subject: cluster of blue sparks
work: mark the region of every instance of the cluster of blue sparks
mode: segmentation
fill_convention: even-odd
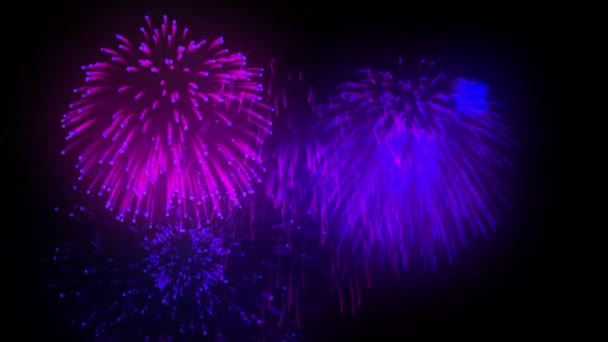
[[[122,229],[119,243],[114,242],[117,233],[107,226],[90,232],[86,237],[66,242],[54,249],[50,261],[60,276],[49,285],[71,323],[83,331],[86,336],[92,335],[100,339],[115,337],[145,337],[154,339],[172,337],[178,332],[180,336],[209,340],[232,338],[239,340],[268,340],[266,335],[281,336],[281,341],[298,341],[298,326],[285,324],[284,312],[273,303],[273,296],[282,297],[277,293],[287,288],[268,273],[266,263],[251,267],[254,271],[246,271],[244,276],[226,274],[230,260],[237,265],[246,263],[247,255],[239,243],[215,234],[223,230],[218,227],[186,230],[163,226],[143,233],[133,229]],[[81,227],[90,225],[95,216],[83,207],[78,206],[69,212],[70,221]]]
[[[199,301],[203,301],[203,297],[208,293],[212,287],[223,281],[223,277],[225,260],[230,253],[230,249],[226,248],[222,239],[218,237],[208,228],[186,230],[176,227],[160,227],[157,234],[151,237],[144,237],[144,248],[147,253],[144,261],[147,265],[144,271],[153,278],[157,287],[163,295],[163,303],[168,304],[182,298],[188,291]]]
[[[184,54],[197,52],[206,42],[185,44],[186,28],[181,36],[165,17],[161,30],[153,28],[147,16],[148,28],[142,29],[144,41],[137,52],[126,38],[117,36],[121,43],[117,50],[102,50],[113,57],[110,61],[85,68],[94,84],[78,91],[85,94],[63,121],[77,139],[66,148],[80,147],[86,157],[79,157],[81,177],[89,177],[87,194],[98,185],[107,192],[106,200],[120,218],[131,212],[133,228],[122,221],[113,224],[128,237],[119,237],[103,228],[81,241],[66,243],[55,249],[51,261],[60,276],[51,285],[67,311],[74,310],[71,322],[97,336],[145,336],[154,338],[187,334],[222,340],[235,331],[245,331],[249,338],[265,341],[295,341],[301,339],[303,301],[311,261],[318,268],[318,249],[329,249],[330,269],[342,310],[349,294],[352,313],[361,303],[361,283],[371,287],[370,264],[385,264],[398,271],[407,269],[412,256],[421,256],[425,265],[435,269],[441,255],[453,261],[459,244],[466,245],[470,235],[486,235],[500,224],[501,203],[508,206],[508,189],[499,170],[510,165],[506,150],[513,144],[486,83],[463,78],[450,79],[436,70],[434,62],[402,63],[392,71],[362,70],[338,88],[337,94],[315,103],[311,84],[304,82],[301,70],[285,76],[273,61],[271,82],[265,89],[252,80],[261,75],[261,69],[246,68],[245,56],[218,49],[222,41],[211,42],[204,58],[181,63]],[[272,247],[262,253],[246,253],[237,217],[242,216],[245,200],[258,182],[263,183],[263,207],[250,198],[251,221],[266,209],[270,230],[259,234],[272,240]],[[90,225],[98,216],[80,206],[68,214],[80,226]],[[135,98],[123,101],[115,113],[103,112],[104,103],[127,91],[136,93]],[[129,72],[129,84],[113,90],[116,72]],[[143,81],[159,77],[161,88],[137,92]],[[160,69],[154,66],[155,54],[176,53],[176,61],[165,60]],[[155,110],[159,102],[175,114],[168,119]],[[230,264],[250,265],[253,271],[231,272]],[[115,133],[115,138],[99,137],[102,128]],[[146,219],[144,226],[134,218],[143,212]],[[133,106],[142,96],[148,103]],[[100,241],[102,235],[118,243]],[[164,78],[172,80],[166,91]],[[97,308],[87,313],[84,306]]]

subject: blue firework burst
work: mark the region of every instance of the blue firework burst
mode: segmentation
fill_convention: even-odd
[[[446,254],[451,260],[455,253],[457,241],[466,244],[468,234],[484,234],[498,225],[500,202],[506,203],[507,189],[498,170],[511,164],[504,153],[512,142],[485,83],[461,78],[451,80],[434,68],[434,63],[423,60],[412,68],[402,66],[390,72],[382,72],[369,69],[360,71],[356,80],[344,83],[339,89],[339,94],[319,107],[320,118],[317,128],[322,141],[313,158],[313,168],[320,206],[326,209],[322,214],[323,224],[332,226],[340,248],[347,246],[358,255],[378,255],[396,268],[406,268],[413,249],[435,268],[439,254]]]
[[[189,230],[174,226],[157,226],[153,229],[143,231],[116,226],[111,220],[108,225],[99,224],[94,214],[81,206],[77,206],[65,213],[63,222],[68,239],[53,250],[49,261],[53,271],[53,281],[49,284],[50,292],[57,300],[58,311],[87,338],[93,337],[99,340],[118,338],[180,339],[187,338],[216,341],[228,340],[251,341],[264,341],[271,336],[284,336],[286,341],[296,341],[302,337],[294,327],[276,325],[282,309],[267,302],[275,289],[268,286],[267,264],[257,257],[254,244],[223,234],[234,230],[233,221],[227,221],[201,229]]]
[[[113,225],[100,227],[90,220],[95,216],[83,208],[79,207],[68,215],[71,219],[66,222],[77,230],[79,234],[71,234],[71,239],[54,249],[50,260],[55,272],[50,288],[60,301],[61,311],[65,312],[71,323],[84,330],[84,334],[105,338],[112,336],[169,336],[177,334],[197,336],[215,336],[221,332],[222,320],[235,320],[244,327],[257,323],[238,305],[239,298],[233,295],[240,292],[235,288],[244,285],[242,279],[231,282],[224,275],[226,264],[230,255],[242,257],[242,253],[233,253],[238,244],[219,232],[231,231],[224,225],[192,230],[180,229],[174,226],[160,226],[143,232]]]

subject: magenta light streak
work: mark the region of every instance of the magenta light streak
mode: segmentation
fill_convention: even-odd
[[[216,217],[225,217],[254,191],[255,184],[261,181],[261,148],[264,136],[270,132],[272,108],[261,103],[263,87],[258,81],[264,69],[247,67],[245,55],[222,48],[222,37],[209,42],[202,40],[189,40],[187,28],[179,28],[175,20],[169,21],[165,15],[160,28],[154,28],[146,15],[146,26],[139,29],[141,37],[133,40],[117,34],[118,46],[100,49],[107,57],[99,62],[83,66],[86,76],[84,85],[73,91],[80,97],[70,105],[70,111],[63,116],[62,125],[67,131],[68,146],[61,153],[73,150],[78,154],[77,168],[89,194],[96,193],[106,200],[106,207],[115,213],[119,220],[129,219],[135,222],[142,217],[151,225],[164,216],[185,219],[199,226]]]
[[[280,292],[278,284],[285,284],[282,295],[274,295],[274,304],[267,298],[269,304],[280,308],[279,326],[291,321],[298,327],[301,323],[302,309],[311,302],[302,300],[310,286],[309,272],[324,268],[316,257],[325,248],[329,248],[330,254],[329,266],[327,270],[332,280],[331,284],[340,310],[354,315],[361,305],[362,291],[365,286],[356,268],[351,267],[346,255],[328,246],[335,244],[331,240],[324,247],[327,229],[327,225],[321,225],[324,231],[319,230],[316,220],[326,218],[331,208],[326,209],[320,202],[325,189],[313,186],[310,170],[317,165],[318,135],[313,128],[317,117],[313,100],[314,92],[310,81],[304,77],[302,70],[287,70],[283,64],[273,61],[270,67],[273,76],[267,88],[267,102],[273,103],[275,111],[273,135],[268,138],[264,146],[265,155],[264,159],[267,170],[265,182],[266,196],[270,206],[268,213],[276,223],[272,228],[275,244],[274,248],[275,260],[269,264],[268,276],[270,289]],[[363,275],[367,276],[367,287],[371,286],[366,262]]]
[[[273,62],[270,67],[273,77],[267,89],[269,102],[274,104],[275,111],[273,135],[266,140],[264,160],[267,171],[264,183],[267,197],[270,201],[273,211],[278,211],[285,224],[295,217],[310,211],[314,188],[310,186],[309,173],[308,168],[313,151],[312,146],[315,140],[312,128],[312,123],[316,117],[313,112],[312,97],[312,89],[308,81],[304,79],[302,69],[289,71],[281,70],[282,65]]]

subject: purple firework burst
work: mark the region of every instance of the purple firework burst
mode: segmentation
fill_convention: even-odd
[[[390,258],[389,264],[407,267],[408,251],[415,248],[435,268],[438,254],[442,251],[452,258],[458,241],[466,243],[467,232],[486,234],[487,230],[494,230],[498,222],[497,200],[505,200],[506,187],[501,183],[497,169],[510,164],[503,152],[510,144],[506,129],[489,98],[487,85],[477,81],[458,79],[449,81],[444,74],[434,71],[434,63],[423,60],[410,70],[401,66],[394,72],[360,71],[358,81],[344,83],[339,89],[341,93],[319,109],[322,117],[317,127],[324,137],[323,143],[316,154],[312,171],[315,175],[321,205],[328,210],[322,213],[323,224],[336,223],[340,246],[347,241],[366,255],[374,254]],[[406,73],[406,78],[396,78],[396,73]]]
[[[69,131],[66,138],[69,143],[62,153],[72,150],[79,150],[77,166],[80,173],[79,179],[86,183],[87,193],[95,193],[106,198],[106,207],[115,212],[119,221],[129,218],[134,222],[140,217],[146,217],[151,227],[157,218],[173,214],[179,218],[188,218],[200,227],[214,216],[225,216],[247,196],[254,192],[254,184],[260,181],[260,152],[264,136],[270,131],[272,108],[261,103],[263,87],[258,81],[264,69],[247,67],[245,55],[222,48],[223,38],[208,41],[188,40],[188,28],[178,28],[176,21],[169,21],[165,15],[159,29],[155,28],[146,15],[146,26],[140,28],[141,38],[134,41],[117,34],[117,48],[101,48],[108,59],[81,67],[86,72],[85,85],[73,90],[80,98],[70,105],[71,110],[63,117],[62,126]]]

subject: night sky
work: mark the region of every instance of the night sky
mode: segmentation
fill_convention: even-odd
[[[364,295],[362,310],[354,317],[338,314],[334,301],[330,302],[313,317],[306,318],[304,334],[307,341],[359,340],[379,341],[378,337],[417,337],[488,338],[534,336],[542,333],[541,318],[546,315],[544,279],[544,234],[557,190],[558,173],[550,165],[557,157],[555,138],[556,121],[546,114],[542,31],[534,28],[530,17],[493,10],[471,12],[461,9],[438,11],[439,4],[422,10],[399,2],[391,6],[369,1],[353,9],[354,4],[335,5],[306,3],[293,8],[266,5],[214,6],[176,1],[171,6],[149,5],[103,5],[92,2],[70,6],[57,1],[49,11],[19,12],[11,31],[15,43],[9,52],[15,62],[4,67],[15,77],[16,94],[8,98],[9,107],[3,116],[15,118],[18,130],[7,124],[3,129],[13,153],[16,177],[4,179],[16,193],[11,199],[17,206],[9,215],[15,219],[4,230],[16,232],[14,267],[17,283],[16,315],[22,326],[17,334],[27,340],[78,340],[77,335],[56,313],[59,309],[50,303],[46,292],[47,274],[40,260],[58,238],[52,212],[72,178],[72,169],[59,154],[64,140],[60,120],[68,105],[71,89],[81,81],[80,64],[96,61],[99,47],[109,45],[116,33],[130,32],[141,25],[145,13],[155,17],[166,14],[210,37],[222,35],[230,44],[249,53],[252,61],[265,64],[273,55],[295,69],[303,68],[312,82],[332,87],[348,73],[369,64],[390,65],[400,56],[429,57],[440,61],[445,72],[451,75],[465,74],[488,80],[505,104],[505,117],[521,147],[514,161],[513,208],[499,231],[473,248],[462,249],[454,263],[436,273],[416,271],[383,277]]]

